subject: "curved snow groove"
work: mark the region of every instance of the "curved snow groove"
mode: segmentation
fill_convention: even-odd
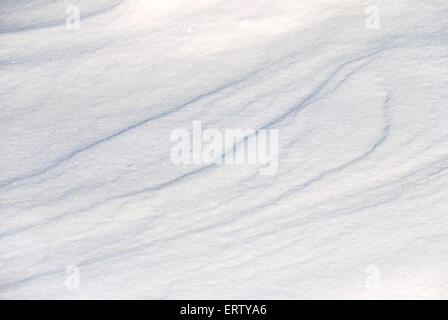
[[[446,298],[447,250],[448,220],[446,216],[448,185],[446,87],[448,83],[445,25],[448,6],[444,1],[375,1],[382,22],[372,30],[366,5],[347,0],[247,1],[133,0],[102,16],[91,17],[83,32],[70,32],[62,27],[0,35],[2,45],[1,70],[15,57],[16,67],[7,66],[0,96],[6,98],[1,123],[7,130],[3,140],[1,190],[0,291],[1,298],[205,298],[230,298],[237,280],[240,289],[233,298],[360,298]],[[169,159],[168,131],[200,119],[206,128],[230,128],[279,129],[278,174],[269,177],[256,175],[256,167],[216,165],[198,167],[174,166]],[[34,26],[63,17],[64,2],[51,1],[49,13],[34,0],[0,0],[0,26]],[[178,107],[228,83],[229,88],[132,132],[132,126]],[[81,291],[67,291],[65,266],[78,265],[81,273]],[[381,288],[374,292],[365,287],[366,268],[374,265],[381,273]],[[140,106],[137,120],[119,119],[116,115],[135,111],[132,105]],[[96,125],[66,145],[61,145],[89,123]],[[65,63],[76,68],[66,68],[53,88],[53,77]],[[232,87],[231,83],[254,70],[259,73]],[[23,20],[1,14],[4,10],[19,15],[23,3]],[[93,110],[87,108],[109,98],[114,102],[111,110],[106,102]],[[149,88],[158,89],[150,105],[142,99],[151,95]],[[38,48],[33,48],[34,33],[43,39]],[[108,49],[89,55],[100,42]],[[237,150],[246,137],[228,147]],[[121,73],[129,80],[120,92],[122,82]],[[113,24],[113,29],[102,28],[104,21]],[[88,5],[86,11],[99,9],[97,4]],[[105,82],[103,86],[89,86],[97,81]],[[35,83],[46,72],[45,82]],[[162,100],[156,111],[150,106]],[[46,57],[59,59],[47,64]],[[74,127],[64,128],[65,120]],[[113,3],[99,0],[101,6]]]
[[[269,207],[269,205],[262,205],[245,211],[239,212],[223,221],[208,226],[187,231],[172,237],[167,237],[156,240],[144,245],[140,245],[132,247],[123,251],[113,252],[106,255],[85,260],[78,263],[77,266],[89,266],[99,262],[105,261],[124,255],[146,249],[150,246],[159,243],[163,243],[180,239],[189,235],[195,234],[198,232],[209,231],[219,227],[235,223],[237,217],[258,211]],[[0,284],[0,291],[22,285],[35,280],[63,273],[59,268],[51,271],[35,274],[28,277],[3,284]],[[334,213],[342,212],[344,215],[358,213],[361,211],[390,202],[395,199],[391,196],[390,198],[374,203],[368,205],[360,206],[350,210],[345,210],[341,209],[334,212],[332,216],[318,216],[312,218],[323,220],[329,218],[337,218],[340,214],[334,215]],[[308,217],[300,219],[294,225],[289,221],[285,223],[281,229],[282,230],[290,229],[295,227],[299,224],[303,226],[311,221]],[[400,181],[413,175],[424,169],[419,169],[403,177],[398,178],[396,182]],[[448,165],[431,174],[431,176],[440,174],[446,170],[448,170]],[[274,233],[276,231],[275,230],[257,235],[259,236],[267,236]],[[269,201],[269,204],[275,203],[275,199],[274,201]],[[364,194],[366,190],[359,192]],[[142,229],[146,229],[146,226],[142,226]],[[378,186],[374,189],[382,187],[383,186]],[[414,184],[411,181],[409,185]]]
[[[56,168],[67,161],[71,159],[75,156],[96,146],[113,139],[136,128],[140,127],[151,121],[156,120],[179,111],[194,103],[199,101],[204,98],[214,95],[244,82],[255,76],[264,72],[268,68],[274,66],[278,63],[280,63],[292,57],[287,55],[268,65],[260,68],[254,71],[248,73],[239,79],[229,82],[210,91],[200,95],[192,99],[185,103],[153,116],[147,118],[129,126],[124,128],[113,134],[82,147],[74,150],[64,157],[54,162],[50,165],[41,169],[35,171],[29,174],[21,175],[3,182],[0,182],[0,189],[21,181],[30,179],[46,173]],[[292,63],[295,61],[293,61],[282,67],[285,68]]]
[[[162,190],[184,180],[184,179],[204,172],[209,169],[217,167],[214,163],[189,172],[168,181],[155,186],[145,188],[118,196],[111,197],[103,201],[92,204],[85,208],[46,219],[37,223],[22,227],[14,230],[10,230],[6,232],[0,233],[0,239],[9,236],[54,222],[71,215],[87,211],[102,205],[110,201],[131,197],[139,194]],[[330,82],[337,74],[347,66],[356,62],[370,58],[386,49],[380,49],[361,57],[356,58],[343,63],[339,66],[319,85],[297,105],[294,106],[284,113],[257,130],[268,128],[280,122],[299,111],[308,105],[312,103],[312,98],[316,97]],[[145,124],[154,118],[149,118],[137,124],[122,130],[120,132],[89,146],[93,146],[100,143],[108,140],[136,127]],[[210,95],[230,86],[228,85],[214,90],[205,95],[202,95],[181,106],[181,108],[198,100],[203,97]],[[371,153],[385,140],[386,136],[377,143],[365,154],[361,156],[359,160]],[[336,85],[339,86],[349,78],[356,70],[360,70],[362,66],[348,73],[349,74]],[[249,138],[248,136],[235,144],[232,151],[239,145]],[[82,152],[89,147],[86,147],[76,153]],[[227,153],[224,153],[221,157],[224,159]],[[388,126],[384,129],[388,132]],[[309,185],[315,181],[309,181]],[[346,164],[348,167],[352,162]],[[242,82],[242,79],[237,82]],[[164,113],[164,115],[169,113]],[[252,74],[260,71],[257,71]]]
[[[60,27],[65,25],[65,16],[61,21],[60,19],[47,22],[41,22],[36,24],[20,27],[16,26],[12,26],[3,28],[0,27],[0,36],[10,34],[21,33],[25,32],[38,30],[47,29],[55,27]],[[83,13],[82,16],[83,21],[89,19],[99,16],[108,12],[116,8],[124,2],[124,0],[116,0],[109,6],[101,9],[95,10],[87,14]]]
[[[70,152],[68,155],[54,162],[50,165],[29,174],[23,175],[1,182],[0,183],[0,188],[3,188],[20,181],[27,180],[44,174],[66,162],[75,156],[100,144],[111,140],[127,132],[144,125],[149,122],[163,117],[179,111],[192,104],[199,101],[204,98],[211,96],[224,90],[245,82],[253,76],[263,72],[269,66],[250,72],[238,80],[232,81],[206,93],[200,95],[185,103],[150,117],[124,128],[113,134]],[[358,61],[364,58],[360,58],[348,62],[340,66],[330,78],[337,74],[340,68],[343,68],[345,64]],[[275,62],[279,63],[291,56],[287,56],[282,58]],[[367,58],[376,54],[378,52],[374,52],[366,57]],[[269,126],[265,125],[259,129],[267,128]],[[296,108],[291,108],[292,113]],[[317,88],[317,94],[321,88]]]
[[[74,150],[66,156],[56,161],[52,164],[42,169],[36,171],[30,174],[19,176],[0,183],[0,188],[6,187],[16,182],[29,179],[43,174],[59,166],[63,163],[71,159],[75,156],[100,144],[108,141],[143,125],[149,122],[163,117],[179,111],[192,104],[204,98],[215,94],[230,87],[246,80],[250,76],[260,71],[255,71],[234,82],[231,82],[211,91],[194,98],[191,100],[185,103],[153,116],[151,116],[143,120],[124,128],[113,134],[82,147]]]
[[[316,222],[316,220],[328,223],[329,219],[336,219],[342,216],[347,216],[355,214],[360,214],[364,211],[370,209],[386,204],[391,203],[397,199],[397,195],[404,192],[403,189],[407,186],[413,186],[415,182],[413,181],[402,185],[397,189],[393,195],[386,196],[381,200],[376,199],[370,203],[356,206],[352,208],[344,208],[333,210],[327,213],[318,214],[311,217],[307,216],[303,217],[294,217],[294,219],[288,220],[282,224],[279,225],[278,228],[266,233],[259,235],[260,236],[266,236],[274,233],[280,230],[286,231],[287,230],[296,228],[299,226],[303,228],[307,225]],[[448,170],[448,166],[441,168],[430,174],[430,176],[436,176]],[[421,170],[415,170],[417,171],[410,174],[405,177],[400,177],[395,182],[399,181],[416,173]],[[265,209],[270,207],[270,204],[265,206],[257,207],[257,209]],[[368,190],[363,190],[356,194],[357,195],[364,194]],[[276,203],[274,199],[272,203]],[[252,210],[248,210],[249,214]],[[380,186],[375,189],[382,187]]]
[[[31,67],[36,64],[41,64],[50,62],[54,62],[58,60],[68,62],[66,61],[72,60],[79,59],[80,56],[85,56],[94,54],[98,50],[104,49],[106,45],[103,43],[98,44],[94,44],[82,51],[78,52],[68,49],[64,51],[60,51],[55,55],[54,51],[50,54],[49,52],[45,52],[41,54],[34,56],[29,56],[22,58],[21,57],[17,58],[0,60],[0,70],[15,67],[20,67],[29,66]]]
[[[312,98],[316,97],[335,76],[346,66],[364,59],[371,57],[384,50],[382,49],[362,57],[351,60],[340,65],[326,80],[303,99],[301,103],[291,108],[273,120],[262,126],[256,130],[255,134],[262,129],[267,129],[284,120],[289,116],[295,114],[302,109],[312,103]],[[147,192],[160,190],[180,181],[187,177],[201,173],[206,170],[217,166],[215,164],[211,164],[187,173],[160,185],[143,189],[132,193],[117,197],[118,198],[127,197]],[[246,141],[251,136],[248,136],[235,144],[232,150],[233,151],[242,143]],[[338,86],[347,80],[353,73],[352,71],[348,76],[339,82]],[[226,152],[220,157],[224,159],[226,155]],[[376,149],[375,145],[374,149]]]
[[[297,192],[302,190],[307,187],[321,180],[328,175],[341,171],[360,161],[365,159],[373,153],[375,152],[375,150],[385,142],[389,135],[391,125],[390,122],[388,109],[388,105],[390,101],[390,96],[388,96],[384,102],[386,111],[385,114],[386,119],[386,123],[382,131],[382,135],[380,139],[376,142],[375,142],[371,148],[361,155],[334,168],[326,171],[312,179],[302,184],[290,189],[279,196],[275,201],[281,201]]]
[[[113,200],[121,199],[148,192],[162,190],[188,177],[201,173],[206,170],[217,166],[212,164],[187,173],[169,181],[158,185],[122,195],[116,196],[101,202],[92,205],[86,208],[47,219],[38,223],[8,232],[0,233],[0,239],[12,235],[54,222],[71,215],[87,211]],[[265,209],[274,204],[309,186],[330,174],[344,169],[357,162],[365,158],[372,153],[386,140],[390,127],[388,124],[383,130],[383,136],[366,152],[360,156],[320,175],[296,187],[285,192],[275,200],[240,213],[238,215],[243,215],[260,210]],[[346,66],[373,56],[383,50],[376,50],[370,54],[344,62],[326,79],[297,105],[293,107],[278,117],[263,126],[258,130],[270,127],[282,121],[291,115],[295,114],[308,105],[312,103],[312,98],[318,95],[335,76]],[[159,239],[153,243],[178,239],[188,235],[209,230],[236,222],[233,216],[224,221],[204,227],[187,231],[174,237]],[[85,266],[93,264],[98,261],[102,261],[135,251],[147,248],[148,244],[129,248],[121,252],[114,252],[102,257],[98,257],[84,261],[78,264],[80,266]],[[23,284],[44,277],[60,273],[60,270],[53,271],[35,275],[0,286],[0,290]],[[338,87],[350,77],[355,72],[363,68],[365,64],[349,72],[344,79],[337,83],[336,87]],[[204,96],[201,96],[192,100],[184,106],[193,102]],[[390,97],[389,96],[384,103],[388,105]],[[221,88],[212,91],[212,93],[219,91]],[[241,141],[234,146],[235,149],[242,141]],[[222,157],[226,157],[224,153]],[[223,89],[229,86],[224,86]]]
[[[105,261],[140,250],[147,249],[148,246],[175,240],[204,231],[209,231],[219,227],[235,223],[237,217],[258,211],[269,207],[269,205],[264,205],[244,211],[235,214],[223,221],[205,227],[187,231],[174,237],[168,237],[156,240],[146,245],[139,245],[126,250],[126,251],[113,252],[103,256],[85,260],[78,263],[78,266],[87,266],[95,264],[97,262]],[[57,274],[62,274],[61,270],[57,269],[52,271],[33,275],[23,279],[0,285],[0,290],[22,285],[35,280]],[[354,209],[348,211],[343,209],[333,212],[334,213],[342,212],[344,215],[357,213],[364,210],[390,202],[395,199],[392,196],[391,198],[367,205],[363,206],[359,206]],[[306,217],[301,219],[292,225],[291,222],[286,222],[282,228],[283,230],[296,227],[299,223],[303,227],[307,222],[309,223],[310,219]],[[403,177],[398,178],[395,182],[398,182],[415,174],[424,169],[420,168],[409,174]],[[440,174],[441,173],[448,169],[448,165],[431,174],[431,176]],[[334,218],[338,216],[333,214],[332,216],[321,216],[313,217],[313,219],[320,219],[322,220],[330,217]],[[276,231],[269,231],[271,232],[261,234],[258,236],[268,236]],[[359,192],[364,194],[368,190],[364,190]],[[383,187],[385,185],[375,187],[375,189]],[[275,199],[274,201],[269,201],[269,204],[275,203]],[[146,226],[142,226],[142,229],[146,229]],[[409,185],[411,185],[415,182],[410,182]],[[402,189],[405,186],[401,186]]]

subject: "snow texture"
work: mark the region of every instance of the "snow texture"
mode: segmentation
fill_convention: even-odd
[[[444,0],[357,1],[353,0],[149,0],[99,1],[1,0],[0,9],[0,299],[72,299],[115,298],[176,299],[425,298],[448,299],[448,2]],[[260,175],[258,165],[175,165],[170,159],[170,132],[181,127],[190,131],[194,120],[201,120],[204,128],[278,129],[279,166],[275,175]],[[76,9],[81,17],[76,27]]]

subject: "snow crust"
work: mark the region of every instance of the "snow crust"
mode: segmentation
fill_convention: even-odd
[[[83,1],[1,0],[0,11],[0,299],[70,299],[117,298],[174,299],[427,298],[448,299],[448,2],[444,0],[419,1],[289,0],[175,0]],[[174,165],[170,159],[170,132],[180,128],[189,130],[196,119],[209,128],[266,128],[278,130],[279,146],[278,170],[275,175],[260,175],[258,165]],[[79,29],[70,24],[71,6],[80,10]]]

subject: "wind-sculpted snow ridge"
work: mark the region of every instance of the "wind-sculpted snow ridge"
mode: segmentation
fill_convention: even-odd
[[[447,1],[256,0],[26,1],[5,0],[0,3],[0,217],[0,299],[67,298],[286,299],[311,298],[448,298],[448,5]],[[198,122],[201,126],[199,140],[210,133],[224,138],[213,142],[220,152],[209,162],[204,153],[213,143],[196,144]],[[184,132],[188,137],[186,158],[178,158],[176,141]],[[264,132],[269,139],[269,165],[261,160]],[[245,133],[227,143],[227,133],[242,129]],[[246,163],[238,163],[238,151],[248,151]],[[276,163],[271,172],[263,175],[263,167]],[[256,157],[249,161],[252,141]]]

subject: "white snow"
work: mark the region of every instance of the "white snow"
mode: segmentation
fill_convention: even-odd
[[[444,0],[357,1],[353,0],[147,0],[97,1],[1,0],[0,11],[0,299],[70,299],[117,298],[176,299],[423,298],[448,299],[448,2]],[[196,119],[209,128],[278,129],[279,147],[278,170],[275,175],[260,175],[258,165],[174,165],[170,158],[170,133],[177,129],[190,129]],[[73,8],[80,11],[79,29],[73,23]]]

